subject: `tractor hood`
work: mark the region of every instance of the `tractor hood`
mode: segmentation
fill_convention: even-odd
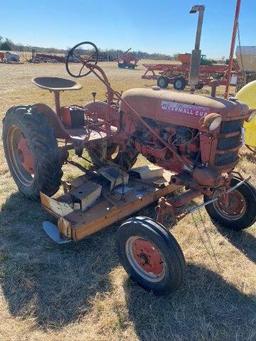
[[[217,113],[222,115],[223,120],[236,119],[244,119],[248,117],[248,106],[239,102],[236,100],[225,100],[221,98],[216,98],[192,94],[180,93],[168,90],[159,90],[159,88],[153,89],[136,88],[128,90],[123,93],[122,98],[128,103],[122,102],[120,107],[122,112],[130,112],[131,110],[128,105],[135,109],[141,116],[153,119],[159,121],[177,125],[185,125],[194,128],[198,128],[198,123],[200,119],[209,113]]]

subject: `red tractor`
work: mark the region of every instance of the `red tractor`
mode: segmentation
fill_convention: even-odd
[[[162,90],[157,87],[150,89],[136,88],[120,93],[112,89],[105,73],[97,64],[98,50],[94,43],[84,42],[73,47],[69,52],[66,62],[67,72],[73,77],[83,77],[92,72],[106,87],[106,101],[96,100],[96,93],[93,93],[93,100],[83,106],[61,107],[59,95],[61,91],[81,89],[79,85],[70,80],[51,77],[36,78],[32,81],[42,88],[55,92],[56,112],[45,104],[21,105],[10,108],[6,113],[3,124],[3,141],[6,158],[13,177],[20,191],[29,198],[36,199],[42,193],[51,197],[60,187],[62,175],[62,164],[68,159],[68,150],[73,149],[78,156],[83,157],[83,150],[87,150],[96,169],[100,165],[109,163],[126,172],[130,171],[140,153],[147,158],[147,160],[173,173],[169,183],[183,187],[183,191],[169,198],[164,196],[159,201],[157,208],[158,223],[146,217],[131,218],[122,225],[118,232],[118,248],[121,261],[127,272],[143,287],[158,293],[164,293],[179,287],[182,281],[184,269],[184,257],[178,244],[169,231],[161,223],[167,215],[178,219],[194,198],[203,197],[203,203],[209,216],[215,223],[237,231],[250,227],[256,221],[256,193],[254,187],[238,173],[233,171],[239,160],[239,150],[242,144],[243,122],[251,119],[254,114],[247,106],[234,99],[226,100],[219,98]],[[65,232],[67,219],[62,216],[57,226],[65,225],[61,231],[70,239],[73,235]],[[88,51],[88,44],[93,50],[90,55],[83,56],[82,51]],[[75,58],[81,62],[80,66],[76,63],[69,63]],[[74,214],[69,218],[77,225]],[[82,213],[79,217],[85,219],[86,213]],[[112,215],[111,222],[116,221]]]

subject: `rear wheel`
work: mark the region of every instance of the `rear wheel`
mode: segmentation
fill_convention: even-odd
[[[169,81],[167,77],[161,76],[157,79],[157,84],[160,88],[165,89],[168,87]]]
[[[131,277],[135,281],[140,285],[147,290],[151,290],[156,294],[166,294],[177,289],[181,286],[184,276],[185,262],[183,254],[181,249],[175,238],[161,225],[147,217],[135,217],[128,220],[122,224],[118,231],[117,238],[118,251],[120,260],[126,271]]]
[[[184,77],[178,77],[174,79],[173,85],[174,89],[179,90],[177,91],[181,91],[184,90],[186,85],[186,81]]]
[[[59,188],[62,175],[61,166],[57,143],[53,129],[49,125],[47,120],[43,114],[31,111],[27,108],[23,107],[21,108],[17,107],[7,112],[6,116],[3,123],[3,142],[6,159],[11,173],[20,191],[26,196],[31,199],[37,199],[41,191],[50,196],[54,194]]]
[[[215,202],[206,206],[206,210],[209,215],[213,221],[219,224],[224,227],[238,231],[250,227],[256,220],[256,190],[250,183],[246,182],[239,187],[228,194],[227,193],[227,198],[221,197]],[[234,177],[231,181],[231,188],[240,182],[239,179]],[[205,197],[205,203],[211,198]]]

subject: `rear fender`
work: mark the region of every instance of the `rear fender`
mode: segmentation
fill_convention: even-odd
[[[59,118],[56,114],[50,107],[46,105],[41,103],[38,103],[31,106],[32,105],[24,105],[14,106],[8,109],[5,115],[6,116],[12,112],[17,111],[21,112],[19,113],[21,114],[30,111],[36,112],[44,114],[47,118],[50,125],[54,130],[55,132],[55,136],[58,138],[68,139],[69,135],[60,119]]]
[[[31,106],[31,110],[37,112],[43,113],[47,118],[51,127],[53,127],[53,128],[55,132],[55,136],[58,138],[68,139],[70,136],[64,126],[62,122],[55,112],[48,106],[46,104],[38,103]]]

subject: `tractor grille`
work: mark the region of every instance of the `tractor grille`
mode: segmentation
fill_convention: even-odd
[[[222,122],[220,133],[222,134],[229,133],[237,132],[241,132],[241,129],[243,122],[242,120],[237,120],[235,121],[228,121]]]
[[[240,133],[239,135],[232,137],[223,138],[219,138],[217,147],[219,151],[220,150],[224,150],[234,148],[239,146],[241,142],[241,138]]]
[[[237,161],[238,155],[238,151],[241,144],[241,129],[243,122],[242,120],[237,120],[235,121],[229,121],[223,122],[221,126],[220,133],[221,137],[218,139],[217,150],[216,149],[215,164],[217,166],[224,166]],[[225,134],[229,135],[232,134],[232,136],[225,136]],[[233,149],[237,148],[237,150]]]

